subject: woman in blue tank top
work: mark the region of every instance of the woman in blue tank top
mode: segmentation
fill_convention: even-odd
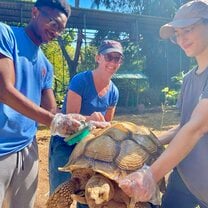
[[[119,68],[122,62],[123,56],[123,50],[121,45],[119,42],[112,40],[106,40],[102,42],[102,43],[95,58],[97,63],[96,69],[89,71],[85,71],[78,74],[73,77],[69,84],[68,89],[67,95],[66,95],[62,110],[63,113],[79,113],[85,116],[86,120],[101,121],[110,121],[113,119],[115,111],[119,96],[118,90],[114,83],[111,80],[112,76]],[[50,193],[53,193],[57,186],[69,179],[70,175],[71,174],[58,171],[58,167],[64,166],[67,162],[69,157],[75,146],[75,145],[68,146],[63,140],[64,139],[53,135],[50,142],[49,163],[49,171]]]

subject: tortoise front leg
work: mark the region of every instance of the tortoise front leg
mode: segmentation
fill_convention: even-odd
[[[77,197],[80,196],[80,198],[86,202],[85,200],[85,196],[81,196],[85,188],[85,186],[87,182],[92,176],[94,173],[95,172],[89,169],[79,169],[74,171],[73,172],[73,176],[70,181],[65,182],[58,186],[54,192],[49,198],[46,205],[47,208],[69,208],[73,202],[73,198],[77,195]]]
[[[79,188],[79,180],[76,178],[72,178],[72,179],[59,185],[49,198],[46,204],[46,207],[49,208],[69,208],[73,202],[71,195],[77,192]]]

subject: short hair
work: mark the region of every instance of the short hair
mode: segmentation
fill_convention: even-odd
[[[62,12],[68,17],[71,15],[71,10],[70,6],[67,2],[67,0],[37,0],[34,6],[39,8],[42,7],[46,6],[51,8],[54,9],[60,10]]]

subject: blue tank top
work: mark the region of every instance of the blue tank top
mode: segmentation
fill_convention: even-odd
[[[82,100],[80,113],[83,115],[89,116],[90,115],[94,112],[100,112],[105,116],[106,112],[109,107],[116,106],[118,101],[119,95],[118,89],[117,88],[113,82],[111,80],[110,85],[108,91],[104,96],[100,97],[97,92],[94,83],[92,73],[92,71],[86,71],[78,74],[74,76],[68,86],[68,88],[82,97]],[[64,114],[66,111],[66,97],[65,99],[62,111]]]

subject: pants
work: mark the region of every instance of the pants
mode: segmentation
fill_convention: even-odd
[[[6,203],[9,208],[33,208],[34,206],[35,199],[38,181],[38,147],[36,142],[34,138],[33,144],[32,143],[20,151],[19,152],[0,157],[0,207],[2,207],[3,201]]]
[[[199,201],[188,189],[182,180],[176,168],[174,170],[169,177],[168,183],[167,190],[163,196],[162,201],[162,208],[204,208],[208,208],[208,205],[206,205],[202,202]]]
[[[59,185],[66,181],[70,179],[71,175],[70,173],[64,172],[58,170],[58,167],[63,167],[68,161],[69,157],[71,154],[75,146],[76,145],[72,145],[70,146],[64,142],[63,138],[58,136],[52,136],[50,141],[49,154],[49,178],[50,194],[52,194]],[[77,207],[80,208],[85,208],[89,206],[78,204],[77,203]]]

